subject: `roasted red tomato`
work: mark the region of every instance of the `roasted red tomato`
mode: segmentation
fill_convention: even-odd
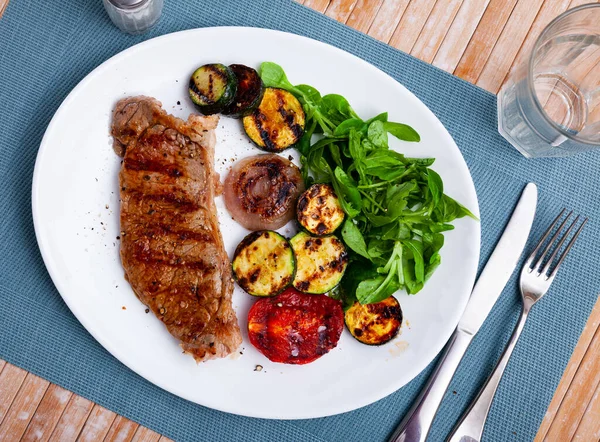
[[[314,361],[337,346],[345,321],[341,303],[325,295],[310,295],[302,293],[293,288],[289,288],[282,293],[274,297],[261,299],[252,306],[248,315],[248,327],[250,342],[271,361],[290,364],[304,364]]]

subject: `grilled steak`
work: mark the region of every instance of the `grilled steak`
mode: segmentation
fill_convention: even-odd
[[[229,261],[223,246],[213,199],[219,179],[213,167],[215,138],[214,131],[219,118],[190,115],[187,122],[167,114],[161,107],[161,103],[152,98],[140,96],[127,98],[118,102],[113,114],[112,132],[115,151],[124,157],[120,174],[121,213],[121,258],[126,277],[138,297],[164,323],[171,334],[180,341],[184,351],[190,353],[198,361],[227,356],[240,345],[242,339],[231,300],[233,284]]]

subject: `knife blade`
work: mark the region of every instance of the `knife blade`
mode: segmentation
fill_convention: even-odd
[[[529,183],[523,191],[520,199],[496,247],[487,262],[477,281],[470,298],[458,325],[459,329],[474,335],[479,329],[488,315],[512,274],[517,265],[527,241],[535,214],[537,202],[537,186],[533,183]]]
[[[444,350],[435,369],[413,405],[390,438],[388,442],[425,442],[435,415],[453,376],[472,339],[483,323],[512,275],[526,244],[534,218],[537,204],[537,186],[530,182],[525,188],[501,237],[475,285],[468,303],[456,329]]]

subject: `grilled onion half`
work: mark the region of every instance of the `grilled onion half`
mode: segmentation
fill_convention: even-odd
[[[275,154],[263,154],[242,159],[235,164],[225,180],[224,185],[224,198],[227,209],[233,218],[244,227],[250,230],[274,230],[280,228],[294,217],[296,203],[299,196],[304,190],[304,185],[300,170],[290,161]]]

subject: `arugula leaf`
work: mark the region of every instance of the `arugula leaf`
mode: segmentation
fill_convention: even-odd
[[[420,135],[410,126],[405,124],[392,122],[384,122],[384,130],[385,130],[397,138],[401,140],[413,142],[420,142]]]
[[[270,87],[282,88],[291,92],[295,90],[294,86],[290,83],[284,71],[280,66],[275,63],[271,62],[263,62],[259,69],[259,74],[265,86]]]
[[[333,133],[334,137],[341,137],[348,136],[350,129],[353,128],[358,131],[363,131],[366,127],[366,123],[361,120],[362,119],[356,118],[351,118],[344,121],[338,125],[335,129]]]
[[[406,160],[419,166],[425,167],[429,167],[430,166],[435,162],[435,158],[406,158]]]
[[[414,240],[407,240],[403,241],[403,245],[411,252],[414,263],[414,270],[415,278],[416,282],[424,282],[424,274],[425,266],[423,256],[423,245],[420,241]]]
[[[354,218],[359,214],[362,207],[362,199],[359,191],[351,177],[344,172],[342,168],[336,167],[334,171],[335,181],[338,186],[338,190],[336,190],[338,197],[342,197],[341,201],[343,201],[342,206],[349,217]],[[346,206],[343,206],[345,202]]]
[[[431,193],[433,200],[433,207],[437,206],[440,200],[443,195],[443,182],[440,176],[433,170],[429,168],[427,176],[428,183],[428,187]]]
[[[365,122],[368,125],[373,122],[375,121],[379,121],[384,122],[384,123],[388,121],[388,113],[386,112],[382,112],[384,113],[379,114],[374,117],[373,117]]]
[[[348,119],[361,119],[352,108],[348,102],[343,96],[336,94],[329,94],[322,97],[320,111],[332,121],[336,126]]]
[[[362,234],[358,228],[351,219],[347,218],[344,223],[341,233],[343,239],[347,246],[351,248],[355,252],[364,257],[370,259],[364,238]]]
[[[367,136],[370,141],[376,148],[387,149],[388,147],[388,139],[386,130],[384,128],[384,124],[390,124],[388,123],[384,123],[380,120],[376,120],[369,124],[368,129]]]

